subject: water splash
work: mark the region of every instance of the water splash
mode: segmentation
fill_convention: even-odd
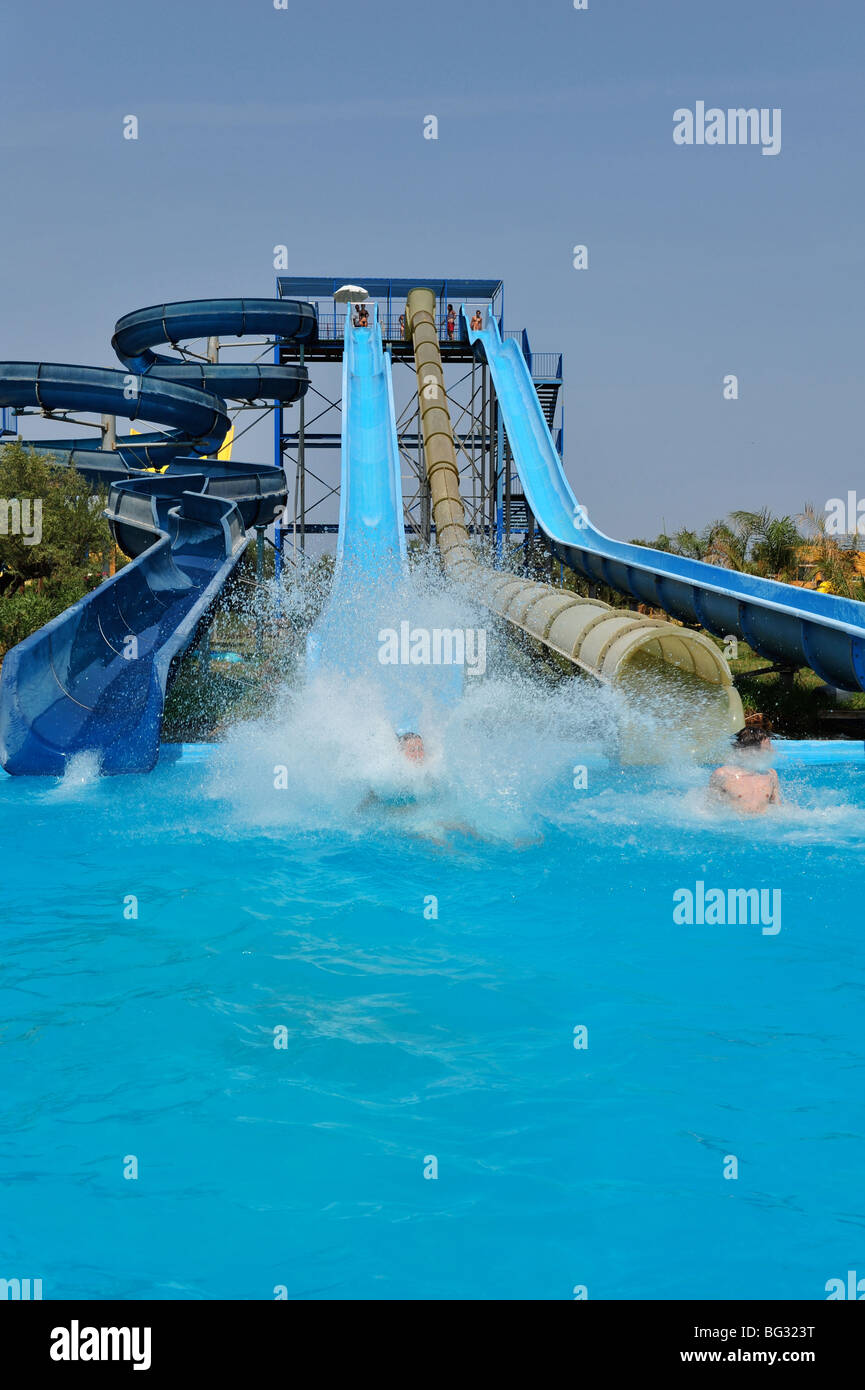
[[[575,763],[602,762],[614,744],[620,704],[614,693],[587,682],[554,680],[515,669],[513,645],[505,626],[444,578],[433,564],[422,563],[397,586],[347,590],[319,625],[325,656],[299,684],[283,684],[266,716],[234,725],[216,755],[209,794],[227,799],[238,822],[275,832],[336,829],[355,835],[398,833],[444,842],[466,835],[515,843],[539,835],[547,806],[572,784]],[[454,666],[381,666],[378,656],[381,629],[398,629],[402,621],[414,628],[484,629],[487,659],[484,675],[469,676]],[[395,733],[400,724],[416,728],[424,738],[427,756],[423,764],[409,764],[399,750]]]
[[[271,709],[263,717],[236,723],[216,753],[207,793],[230,804],[238,835],[250,826],[274,835],[335,830],[352,836],[403,835],[447,843],[469,835],[491,842],[520,843],[541,836],[547,827],[650,827],[666,823],[718,829],[733,836],[755,833],[752,818],[745,829],[706,802],[707,768],[694,757],[686,700],[712,704],[720,692],[664,679],[651,689],[651,671],[641,672],[636,687],[622,693],[579,679],[555,679],[514,642],[507,626],[442,575],[432,555],[394,585],[340,586],[339,600],[328,607],[318,591],[312,603],[302,589],[279,597],[282,607],[311,618],[321,639],[322,659],[275,690]],[[378,660],[380,630],[405,621],[414,627],[485,628],[488,666],[483,676],[464,677],[453,668],[383,667]],[[789,796],[760,835],[809,832],[838,820],[825,806],[801,814]],[[624,727],[665,752],[662,767],[626,772],[617,766],[616,751]],[[418,728],[424,739],[428,758],[421,766],[408,763],[399,750],[395,733],[400,724]],[[582,767],[591,769],[584,794],[575,794],[575,773]],[[717,762],[730,758],[729,740],[719,737]]]
[[[74,795],[82,789],[92,786],[100,781],[102,775],[100,753],[95,750],[85,750],[72,755],[67,761],[63,775],[55,789],[55,795]]]

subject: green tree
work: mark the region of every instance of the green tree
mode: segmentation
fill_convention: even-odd
[[[729,520],[713,522],[707,529],[708,546],[707,558],[723,567],[745,572],[752,572],[750,561],[750,550],[760,526],[760,513],[743,510],[737,510],[730,514]]]
[[[102,514],[106,499],[73,468],[54,467],[48,457],[16,440],[0,448],[0,650],[7,648],[55,616],[102,581],[103,556],[112,550],[113,542],[107,522]]]
[[[806,504],[800,520],[804,523],[806,534],[798,559],[807,563],[814,569],[814,581],[827,584],[831,593],[865,602],[865,565],[859,552],[842,549],[835,536],[829,534],[825,512],[819,510],[812,504]]]
[[[629,543],[645,547],[651,548],[669,553],[674,553],[675,549],[673,538],[663,532],[654,540],[648,540],[640,538],[633,538]]]
[[[774,517],[765,509],[760,515],[760,522],[752,549],[752,557],[755,569],[765,575],[784,579],[795,576],[797,568],[797,550],[804,540],[795,522],[790,516]]]
[[[53,467],[49,458],[16,440],[0,449],[0,563],[6,591],[34,580],[63,585],[96,572],[97,579],[101,576],[101,557],[113,544],[108,524],[102,514],[106,493],[97,491],[74,468]],[[29,503],[31,521],[39,520],[39,527],[28,537],[14,524],[24,502]]]
[[[705,561],[708,557],[711,545],[711,534],[708,530],[700,533],[683,527],[675,533],[672,539],[672,547],[675,553],[696,560]]]

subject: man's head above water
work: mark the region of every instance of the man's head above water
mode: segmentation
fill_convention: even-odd
[[[747,725],[736,734],[734,741],[734,747],[739,751],[759,751],[768,752],[772,747],[772,742],[768,731],[764,725],[751,724]]]
[[[425,748],[421,735],[413,731],[405,731],[398,734],[398,741],[401,752],[412,762],[423,762],[425,757]]]

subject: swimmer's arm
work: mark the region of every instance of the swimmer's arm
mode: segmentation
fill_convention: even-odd
[[[709,792],[718,795],[726,795],[728,790],[725,772],[725,768],[719,767],[714,770],[710,777],[708,787]]]
[[[777,773],[773,768],[769,773],[771,785],[771,791],[768,799],[770,804],[783,804],[783,798]]]

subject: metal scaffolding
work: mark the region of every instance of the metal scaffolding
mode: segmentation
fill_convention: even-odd
[[[513,465],[488,364],[476,360],[470,344],[459,337],[459,312],[462,304],[496,317],[502,327],[503,284],[496,280],[359,280],[351,282],[363,286],[378,305],[384,343],[392,358],[398,448],[403,467],[404,520],[408,542],[428,549],[434,531],[420,426],[412,343],[404,337],[405,299],[410,289],[423,284],[433,287],[439,307],[440,349],[453,426],[467,527],[480,547],[500,554],[515,534],[529,541],[535,527]],[[275,462],[286,472],[289,504],[276,538],[280,559],[284,547],[294,563],[303,568],[309,552],[308,537],[334,534],[339,527],[325,515],[339,494],[339,452],[341,441],[341,400],[339,394],[326,394],[312,372],[308,394],[289,415],[278,405],[275,410]],[[278,276],[277,285],[279,296],[312,300],[318,312],[318,341],[303,347],[290,343],[276,345],[274,361],[334,364],[341,362],[346,306],[333,301],[333,293],[343,282],[335,278]],[[561,382],[561,355],[543,354],[544,381]],[[516,336],[531,365],[528,340],[524,332]],[[455,306],[457,330],[448,325],[447,306]]]

